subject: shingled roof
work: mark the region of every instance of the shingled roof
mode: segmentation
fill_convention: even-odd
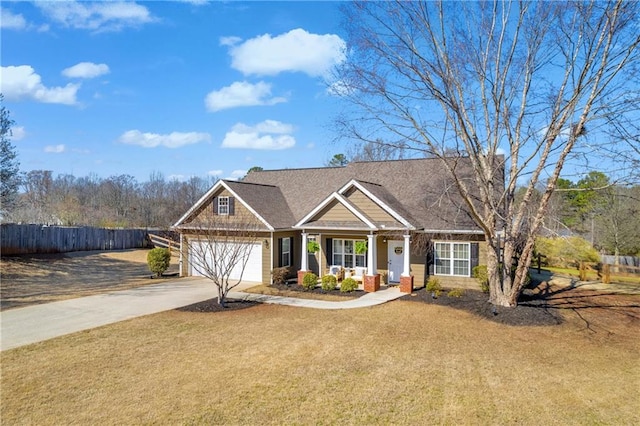
[[[280,225],[285,223],[284,216],[292,215],[292,220],[288,226],[293,226],[317,206],[320,202],[352,180],[358,181],[370,192],[413,224],[416,228],[431,231],[462,231],[475,232],[480,230],[468,213],[465,205],[455,187],[451,176],[439,159],[429,158],[373,162],[353,162],[344,167],[253,171],[244,178],[243,183],[269,186],[278,188],[282,197],[272,203],[265,202],[267,197],[255,196],[260,205],[276,217],[278,203],[284,212]],[[471,166],[468,159],[458,159],[456,167],[472,182]]]

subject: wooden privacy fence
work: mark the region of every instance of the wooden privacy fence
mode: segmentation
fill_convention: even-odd
[[[0,228],[1,252],[4,255],[71,252],[76,251],[107,250],[117,250],[133,248],[146,248],[151,246],[146,229],[117,229],[86,227],[71,227],[36,225],[2,224]]]

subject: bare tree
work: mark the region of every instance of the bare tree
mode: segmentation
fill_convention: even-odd
[[[467,210],[484,232],[489,248],[487,255],[491,303],[514,307],[524,286],[533,251],[535,235],[540,227],[559,175],[565,166],[586,168],[614,154],[626,165],[637,159],[637,142],[608,138],[607,133],[633,137],[639,133],[628,128],[639,121],[638,64],[639,60],[638,4],[619,0],[610,2],[499,2],[357,2],[344,5],[350,47],[347,60],[337,75],[346,89],[342,91],[352,109],[341,116],[342,133],[368,143],[382,138],[391,146],[399,146],[441,159],[455,181],[455,187],[465,201]],[[473,166],[473,181],[463,179],[458,166],[462,158]],[[519,184],[525,188],[521,198],[515,199]],[[545,181],[546,185],[536,198],[536,186]]]
[[[204,211],[199,214],[195,219],[177,227],[187,234],[183,240],[189,255],[184,259],[195,272],[211,280],[217,289],[218,302],[223,308],[229,292],[241,283],[254,246],[258,241],[258,232],[259,226],[254,217],[247,214],[219,215]]]
[[[10,112],[2,104],[4,99],[2,94],[0,94],[0,192],[0,219],[4,220],[5,216],[16,208],[18,191],[20,180],[19,168],[20,164],[17,158],[16,148],[10,141],[12,134],[12,127],[15,123],[10,117]]]

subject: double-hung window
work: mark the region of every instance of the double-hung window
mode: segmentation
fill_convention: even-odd
[[[434,254],[435,274],[441,275],[470,276],[470,243],[434,242]]]
[[[338,239],[333,239],[333,254],[332,265],[339,265],[345,268],[365,267],[367,258],[366,253],[360,254],[355,254],[355,244],[356,240]]]
[[[221,196],[217,198],[218,205],[217,206],[217,211],[218,215],[229,215],[229,197],[227,196]]]
[[[282,239],[281,252],[281,259],[280,266],[283,267],[290,266],[291,264],[291,238],[284,238]]]

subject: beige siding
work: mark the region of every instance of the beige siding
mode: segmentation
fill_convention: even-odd
[[[334,201],[327,206],[315,215],[312,219],[314,221],[325,221],[348,222],[360,222],[362,221],[358,218],[349,210],[342,204],[336,201]]]
[[[267,226],[262,222],[241,203],[239,199],[235,196],[234,207],[235,211],[233,215],[214,215],[213,203],[214,197],[225,196],[234,197],[224,188],[220,188],[201,208],[190,221],[187,222],[183,225],[190,226],[215,227],[237,224],[249,225],[256,225],[263,229]]]
[[[274,254],[272,267],[269,272],[270,273],[272,268],[277,268],[279,264],[280,253],[278,250],[279,246],[278,243],[278,239],[283,238],[293,237],[293,245],[291,254],[293,261],[291,267],[292,275],[297,273],[300,269],[301,263],[302,247],[301,249],[302,240],[300,231],[286,231],[284,232],[278,232],[273,234],[273,245]]]
[[[261,239],[262,241],[262,284],[271,284],[271,252],[272,248],[271,243],[271,236],[269,235]]]
[[[398,226],[402,226],[394,218],[373,201],[364,194],[364,193],[357,189],[352,189],[347,195],[348,200],[369,218],[374,221],[379,222],[395,222]]]

